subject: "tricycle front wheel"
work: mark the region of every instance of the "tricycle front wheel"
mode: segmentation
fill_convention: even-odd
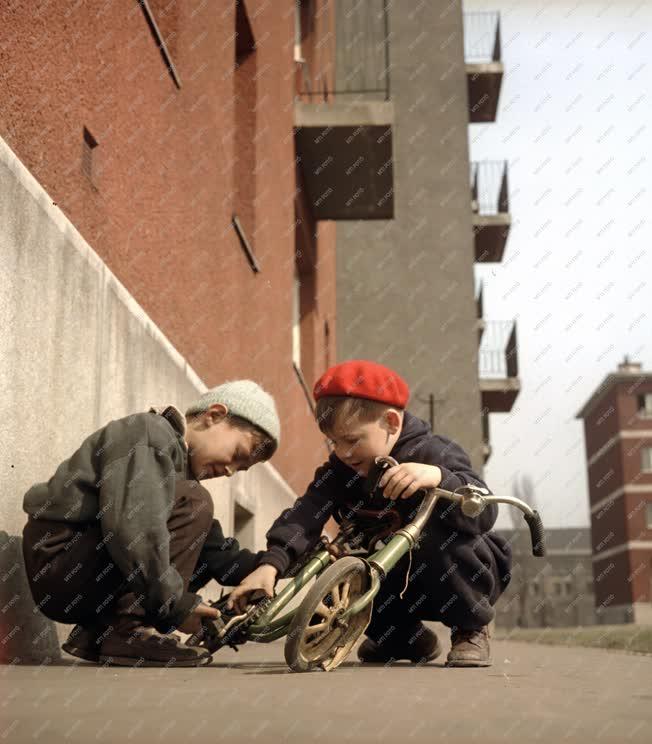
[[[347,556],[336,561],[319,576],[297,610],[290,625],[285,645],[285,659],[292,671],[303,672],[319,668],[329,671],[343,662],[371,620],[372,602],[345,622],[340,618],[348,607],[368,590],[369,583],[368,568],[364,561],[357,557]]]

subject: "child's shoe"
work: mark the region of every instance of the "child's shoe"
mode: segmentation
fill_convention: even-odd
[[[121,666],[142,667],[194,667],[211,663],[212,657],[206,648],[184,645],[177,634],[161,634],[154,627],[142,625],[136,618],[129,622],[123,617],[102,641],[99,661],[104,664]]]
[[[101,623],[90,623],[86,625],[78,624],[74,626],[67,639],[62,645],[62,650],[71,655],[84,660],[92,662],[98,662],[100,658],[100,647],[102,640],[102,636],[106,631],[106,625]]]
[[[365,639],[358,649],[358,659],[364,663],[385,663],[406,659],[414,663],[424,663],[434,660],[443,650],[437,634],[419,622],[414,632],[409,635],[401,634],[401,637],[394,640],[389,636],[383,643],[379,644],[369,638]]]
[[[451,638],[452,646],[447,658],[446,667],[482,667],[491,666],[492,660],[490,656],[489,635],[488,626],[478,629],[456,629],[451,632]]]

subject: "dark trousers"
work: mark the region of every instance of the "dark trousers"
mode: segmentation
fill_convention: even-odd
[[[29,586],[38,609],[47,617],[57,622],[84,625],[106,622],[108,617],[116,612],[143,614],[136,601],[136,594],[107,551],[99,520],[89,523],[77,524],[30,518],[23,529],[23,554]],[[199,554],[213,519],[213,502],[209,492],[196,481],[180,479],[176,484],[174,502],[167,524],[170,535],[170,561],[182,577],[186,592],[196,566]]]
[[[433,519],[422,535],[419,546],[412,551],[412,559],[407,587],[401,599],[400,595],[405,586],[410,555],[405,555],[388,574],[375,598],[371,621],[365,633],[378,644],[390,637],[407,637],[413,633],[420,620],[439,621],[451,628],[478,629],[488,624],[495,617],[493,606],[509,583],[511,566],[511,547],[505,539],[493,532],[478,536],[445,531]]]

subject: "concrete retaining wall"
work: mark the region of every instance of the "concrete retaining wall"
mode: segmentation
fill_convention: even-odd
[[[156,405],[172,403],[183,409],[207,388],[203,384],[0,137],[0,403],[3,436],[0,441],[0,659],[40,659],[59,656],[57,636],[68,632],[69,626],[57,628],[34,609],[22,566],[20,537],[26,516],[22,509],[23,493],[35,482],[49,479],[57,465],[74,451],[82,439],[108,421]],[[296,496],[273,466],[266,462],[231,478],[203,482],[214,496],[216,514],[227,534],[233,534],[236,509],[243,542],[254,549],[264,547],[264,533],[278,513],[292,503]]]

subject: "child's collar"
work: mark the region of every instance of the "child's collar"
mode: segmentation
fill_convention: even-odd
[[[186,451],[189,449],[185,437],[187,429],[186,417],[173,405],[167,405],[169,406],[151,407],[148,412],[154,412],[164,417],[182,437],[183,445]]]

